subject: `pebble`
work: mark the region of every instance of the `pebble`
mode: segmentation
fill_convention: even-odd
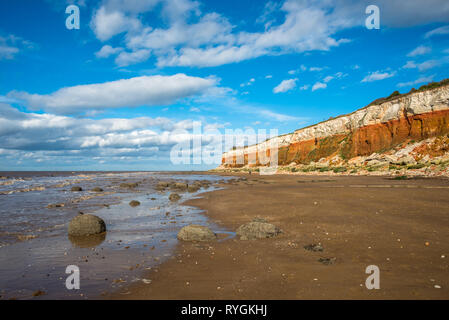
[[[434,285],[434,288],[439,289],[441,289],[441,286],[437,285]]]

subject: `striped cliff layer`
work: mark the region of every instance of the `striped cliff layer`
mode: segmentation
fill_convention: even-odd
[[[246,166],[257,166],[265,164],[259,160],[259,155],[269,154],[269,145],[273,143],[278,146],[278,165],[305,164],[338,156],[345,161],[359,156],[368,156],[374,153],[380,153],[393,148],[407,141],[418,141],[433,137],[449,134],[449,84],[447,80],[436,87],[412,92],[374,102],[368,106],[349,114],[325,121],[296,131],[292,133],[273,138],[263,143],[223,153],[222,164],[219,168],[236,168]],[[248,159],[255,159],[255,161],[248,164]]]

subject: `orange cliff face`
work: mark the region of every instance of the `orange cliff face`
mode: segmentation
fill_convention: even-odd
[[[313,126],[298,130],[290,134],[273,138],[278,146],[278,165],[287,165],[293,162],[299,164],[305,164],[338,155],[343,159],[348,159],[360,156],[368,156],[374,153],[381,153],[405,142],[413,140],[417,141],[437,136],[449,134],[449,86],[447,85],[435,89],[412,93],[387,102],[376,105],[372,105],[349,114],[317,124]],[[270,150],[266,143],[224,153],[222,159],[222,167],[242,167],[248,165],[248,159],[254,159],[248,166],[255,166],[262,165],[259,160],[258,154],[267,154]]]

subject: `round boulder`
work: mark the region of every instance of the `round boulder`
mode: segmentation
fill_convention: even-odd
[[[135,207],[140,206],[140,202],[135,200],[132,200],[129,204],[131,207]]]
[[[272,224],[264,222],[258,222],[254,221],[249,223],[242,225],[237,229],[236,234],[240,236],[240,240],[248,240],[268,238],[274,237],[278,235],[281,231],[279,228]]]
[[[103,189],[99,187],[96,187],[92,189],[92,192],[103,192],[104,190]]]
[[[174,202],[180,200],[181,198],[181,196],[180,195],[176,193],[172,193],[171,195],[170,193],[169,200]]]
[[[74,236],[85,236],[90,235],[99,234],[106,231],[106,227],[105,223],[102,219],[97,216],[89,214],[84,214],[77,216],[71,220],[68,227],[68,231],[69,235]]]
[[[84,190],[82,188],[78,186],[75,186],[71,188],[71,191],[74,192],[80,192]]]
[[[179,232],[177,236],[178,239],[184,241],[209,241],[216,240],[217,237],[215,233],[208,228],[204,226],[198,225],[189,225],[184,227],[179,231]]]

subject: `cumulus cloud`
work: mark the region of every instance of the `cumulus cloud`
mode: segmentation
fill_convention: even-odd
[[[104,45],[99,51],[94,54],[99,58],[107,58],[120,52],[124,49],[120,47],[114,48],[112,46],[108,45]]]
[[[73,113],[96,109],[145,106],[162,105],[170,104],[180,99],[203,93],[208,89],[216,85],[217,80],[188,76],[184,74],[176,74],[171,76],[144,76],[96,84],[82,85],[71,87],[63,88],[51,94],[44,95],[13,91],[6,95],[10,98],[15,98],[24,101],[27,106],[35,110],[43,109],[56,113]]]
[[[382,80],[392,77],[395,75],[395,72],[385,72],[378,71],[368,74],[367,76],[363,78],[361,82],[370,82]]]
[[[318,50],[327,51],[350,40],[337,37],[338,32],[353,27],[363,27],[366,16],[363,14],[367,5],[372,3],[368,0],[303,1],[287,0],[281,4],[269,1],[255,22],[264,24],[264,30],[259,32],[249,32],[233,26],[227,18],[215,12],[202,13],[199,1],[187,0],[144,0],[138,1],[104,0],[93,16],[91,26],[100,41],[104,41],[124,32],[124,41],[129,53],[145,49],[155,56],[158,67],[173,66],[195,66],[206,67],[234,63],[267,55]],[[446,0],[409,0],[406,7],[398,1],[380,0],[376,3],[382,10],[382,24],[391,27],[406,27],[425,24],[432,22],[449,22],[449,7]],[[161,9],[161,15],[167,22],[165,27],[156,27],[146,24],[143,18],[145,11]],[[136,63],[149,58],[148,53],[128,62]],[[445,29],[430,31],[428,36],[444,33]]]
[[[127,166],[134,161],[151,158],[166,161],[165,166],[169,166],[169,152],[176,144],[189,142],[192,136],[193,121],[189,120],[176,121],[165,118],[155,118],[143,117],[127,119],[115,118],[96,119],[84,118],[75,118],[52,114],[24,113],[6,104],[0,103],[0,159],[11,161],[12,165],[22,160],[39,161],[47,161],[52,165],[59,161],[70,161],[75,159],[75,163],[99,159],[118,162]],[[222,128],[224,124],[203,122],[201,128],[203,133],[208,130]],[[206,146],[211,144],[208,139],[203,139],[202,144]]]
[[[131,13],[125,10],[117,11],[117,3],[114,7],[110,2],[118,2],[110,0],[104,3],[94,15],[91,25],[99,40],[104,41],[119,33],[127,32],[125,42],[129,50],[134,51],[145,49],[151,51],[157,58],[158,67],[171,66],[214,66],[241,61],[265,55],[292,52],[302,52],[312,50],[327,50],[347,41],[346,39],[337,39],[333,35],[344,26],[341,19],[336,22],[328,12],[328,8],[317,6],[311,3],[302,3],[292,0],[287,0],[282,6],[274,5],[272,9],[280,10],[285,16],[284,21],[277,25],[266,25],[265,32],[234,32],[234,26],[223,16],[215,12],[204,14],[200,11],[197,2],[188,0],[177,0],[180,4],[176,6],[164,0],[159,1],[162,5],[162,12],[169,17],[170,22],[167,28],[153,28],[135,20],[138,16],[135,11]],[[141,11],[152,6],[142,6]],[[194,16],[193,20],[188,18]]]
[[[296,86],[297,78],[295,78],[293,79],[283,80],[280,84],[273,89],[273,92],[276,93],[280,93],[289,91],[295,88]]]

